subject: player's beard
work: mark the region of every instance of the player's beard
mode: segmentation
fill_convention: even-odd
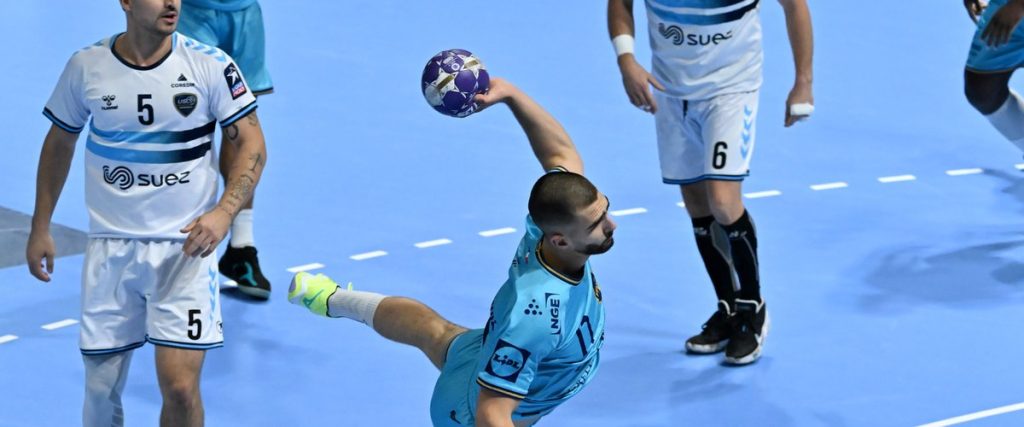
[[[593,255],[602,254],[609,251],[614,244],[614,240],[613,235],[609,234],[606,236],[606,240],[599,244],[592,244],[586,245],[583,249],[577,252],[587,255]]]

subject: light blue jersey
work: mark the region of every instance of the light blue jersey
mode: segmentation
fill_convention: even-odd
[[[520,243],[508,273],[508,277],[492,302],[490,319],[484,329],[468,331],[454,340],[436,387],[431,409],[434,425],[472,424],[480,388],[484,387],[521,401],[512,418],[519,419],[544,415],[579,392],[596,374],[599,361],[599,352],[604,336],[604,310],[601,300],[601,291],[587,262],[580,278],[566,277],[545,264],[540,244],[543,233],[528,215],[526,219],[526,232]]]
[[[969,52],[966,68],[979,72],[1011,71],[1024,65],[1024,25],[1018,25],[1011,35],[1007,43],[996,47],[990,47],[981,37],[992,18],[999,9],[1006,5],[1007,0],[991,0],[979,19]]]
[[[188,6],[197,6],[203,8],[229,12],[242,10],[254,4],[258,0],[182,0],[182,4]]]

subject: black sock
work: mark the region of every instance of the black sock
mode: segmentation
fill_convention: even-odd
[[[733,281],[731,269],[727,257],[730,251],[727,245],[728,240],[723,238],[720,227],[716,226],[712,216],[692,218],[693,229],[698,249],[715,290],[718,299],[726,301],[731,307],[734,299]],[[714,238],[717,233],[719,239]]]
[[[759,268],[757,252],[757,246],[756,229],[748,212],[744,211],[743,215],[734,223],[730,225],[722,225],[722,229],[726,232],[731,248],[731,256],[734,268],[740,284],[739,298],[747,300],[761,301],[759,278]]]

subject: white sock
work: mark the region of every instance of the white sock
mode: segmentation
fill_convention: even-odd
[[[387,296],[380,294],[360,291],[348,290],[339,287],[337,291],[329,297],[327,311],[328,316],[333,317],[343,317],[355,320],[363,323],[373,328],[373,318],[379,304]]]
[[[229,244],[231,247],[238,248],[249,246],[255,246],[253,230],[253,209],[241,209],[231,225],[231,234]]]
[[[1011,142],[1015,144],[1020,150],[1024,151],[1024,103],[1018,94],[1014,91],[1010,89],[1010,94],[1002,106],[994,112],[985,116],[998,131]]]

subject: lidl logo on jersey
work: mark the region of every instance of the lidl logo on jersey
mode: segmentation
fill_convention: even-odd
[[[529,358],[530,352],[515,346],[499,338],[496,348],[486,368],[486,372],[491,375],[514,383],[517,379],[519,374],[525,365],[525,361]]]
[[[173,103],[175,108],[182,116],[187,117],[194,111],[198,103],[198,99],[197,95],[189,93],[180,93],[175,95],[174,94]]]
[[[235,64],[231,63],[225,68],[224,73],[225,78],[233,99],[236,99],[245,94],[247,91],[246,87],[239,71]]]
[[[190,171],[186,171],[179,173],[157,174],[136,174],[130,169],[124,166],[118,166],[112,169],[108,166],[104,165],[102,168],[104,181],[109,184],[123,190],[127,190],[133,186],[144,187],[154,187],[173,186],[179,184],[189,184],[189,179]]]
[[[734,37],[731,30],[725,33],[703,34],[685,33],[682,28],[676,25],[665,26],[665,23],[658,23],[658,32],[666,39],[671,40],[672,44],[676,45],[699,46],[717,45]]]

